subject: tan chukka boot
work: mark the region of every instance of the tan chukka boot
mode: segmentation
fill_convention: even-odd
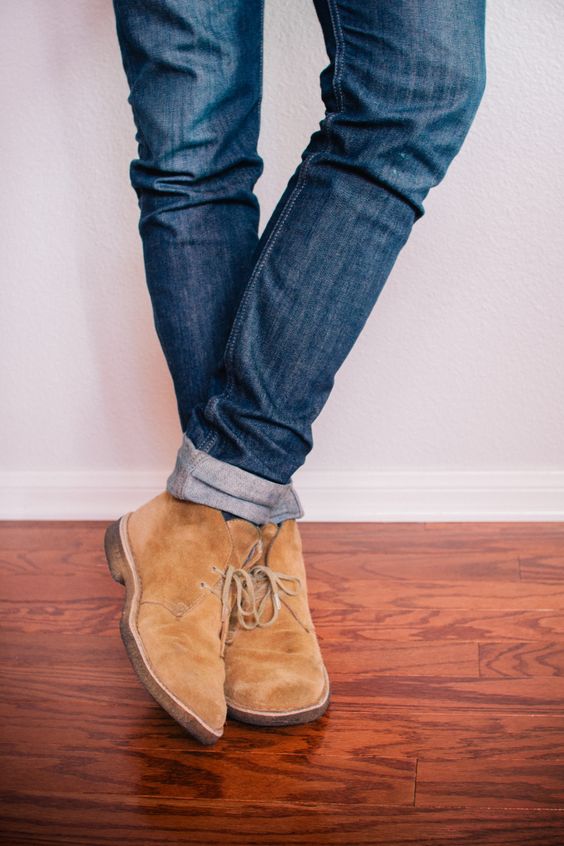
[[[228,640],[225,654],[226,672],[225,692],[229,716],[251,724],[277,726],[309,722],[321,716],[328,706],[330,693],[328,678],[315,632],[308,604],[305,568],[298,526],[294,519],[288,519],[279,526],[269,523],[262,527],[264,556],[256,563],[249,562],[246,568],[253,579],[253,612],[242,619],[240,613]]]
[[[121,633],[129,657],[142,683],[162,707],[188,731],[203,743],[212,744],[222,735],[226,716],[224,645],[233,604],[245,587],[249,572],[241,568],[259,559],[261,551],[260,530],[245,520],[225,521],[220,511],[207,506],[179,500],[165,491],[134,512],[126,515],[107,529],[105,541],[106,555],[112,576],[126,586],[126,599],[121,622]]]

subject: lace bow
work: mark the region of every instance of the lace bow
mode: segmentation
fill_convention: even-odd
[[[288,596],[296,596],[301,588],[301,578],[275,571],[266,565],[258,564],[249,569],[235,568],[230,564],[224,572],[214,566],[213,571],[224,578],[221,593],[222,612],[221,619],[221,655],[224,655],[231,617],[234,611],[238,625],[247,630],[270,627],[277,620],[282,604],[281,594]],[[264,615],[270,599],[272,606],[272,612],[266,621]]]

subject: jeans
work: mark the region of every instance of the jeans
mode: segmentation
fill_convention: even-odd
[[[259,523],[302,516],[303,511],[291,480],[312,447],[312,424],[329,397],[336,373],[358,337],[413,226],[424,213],[423,202],[430,189],[440,182],[464,141],[485,89],[485,0],[314,0],[330,61],[319,77],[325,112],[262,235],[258,237],[259,208],[253,189],[263,165],[256,146],[260,122],[263,13],[263,0],[114,0],[118,35],[137,133],[138,154],[129,171],[140,207],[140,231],[155,325],[174,383],[183,437],[167,488],[174,496],[218,507]]]

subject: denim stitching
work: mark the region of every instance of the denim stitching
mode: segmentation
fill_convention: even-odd
[[[260,61],[259,70],[260,78],[259,82],[260,92],[260,97],[258,106],[259,126],[260,127],[261,116],[262,112],[263,85],[264,73],[264,29],[265,7],[265,0],[262,0],[261,4],[260,23],[261,40],[260,45]]]
[[[248,284],[240,307],[241,309],[233,337],[229,339],[226,349],[226,355],[232,352],[237,341],[241,323],[248,310],[248,301],[260,272],[264,266],[276,242],[281,229],[300,194],[304,185],[310,163],[319,153],[310,155],[303,164],[296,186],[287,201],[286,207],[277,222],[265,247],[262,255],[253,272]],[[228,389],[223,396],[229,397],[234,382],[230,376]]]
[[[256,282],[258,276],[275,245],[281,229],[300,194],[303,188],[308,171],[312,161],[322,153],[318,152],[309,156],[303,164],[296,186],[287,201],[286,207],[277,222],[252,273],[241,302],[235,325],[226,346],[226,356],[231,354],[238,339],[242,319],[246,316],[248,309],[248,300]],[[327,127],[343,109],[343,103],[342,92],[340,83],[341,61],[344,56],[344,46],[340,21],[336,7],[335,0],[326,0],[329,9],[332,27],[336,45],[335,63],[332,84],[338,107],[336,111],[327,116],[324,130],[327,135],[327,144],[322,152],[327,152],[331,145],[331,139],[327,132]],[[226,391],[221,396],[229,397],[234,386],[232,377],[230,375]]]
[[[338,108],[336,113],[340,113],[344,110],[343,98],[343,94],[341,86],[342,73],[344,65],[344,49],[345,45],[338,7],[337,0],[326,0],[329,11],[336,46],[335,55],[335,71],[332,82],[333,89]]]
[[[211,431],[200,447],[197,447],[200,451],[205,452],[209,452],[215,441],[217,437],[217,432]],[[199,462],[203,460],[203,456],[193,464],[193,466],[197,466]]]

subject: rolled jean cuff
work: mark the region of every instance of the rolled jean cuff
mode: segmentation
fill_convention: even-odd
[[[182,444],[178,452],[175,467],[167,482],[167,491],[177,498],[211,506],[234,514],[256,523],[279,522],[288,519],[301,517],[304,513],[301,503],[291,483],[284,485],[273,482],[218,459],[195,447],[190,439],[184,435]]]

